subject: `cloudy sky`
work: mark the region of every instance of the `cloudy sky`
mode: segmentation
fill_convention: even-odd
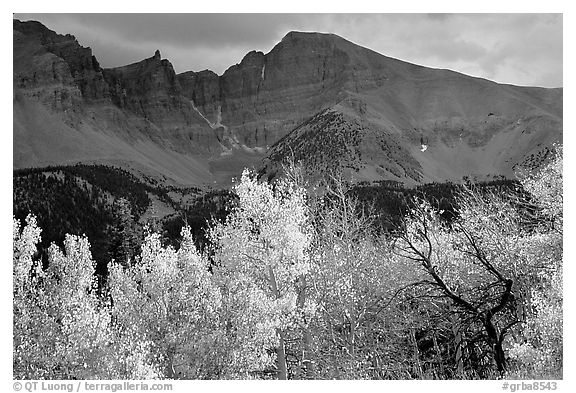
[[[163,58],[169,59],[177,72],[210,69],[221,75],[229,66],[239,62],[248,51],[257,50],[267,53],[290,30],[334,33],[385,55],[429,67],[450,69],[504,83],[533,86],[563,87],[563,19],[561,14],[14,14],[15,18],[22,20],[38,20],[56,32],[74,34],[82,46],[90,46],[103,67],[113,67],[132,63],[153,55],[156,49],[160,50]]]

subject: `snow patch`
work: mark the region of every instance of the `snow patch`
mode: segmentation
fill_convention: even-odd
[[[229,128],[221,123],[222,116],[221,115],[221,105],[218,106],[217,113],[217,117],[215,122],[211,122],[206,116],[199,111],[192,100],[189,100],[193,108],[206,122],[210,127],[210,128],[214,130],[220,128],[220,127],[224,128],[225,133]],[[220,142],[219,143],[223,151],[220,155],[223,156],[232,155],[232,149],[229,149]],[[225,139],[228,136],[224,135]]]
[[[428,146],[424,144],[422,144],[421,147],[420,151],[423,152],[425,152],[427,150]]]
[[[265,76],[265,71],[266,65],[264,64],[261,71],[261,80],[264,80]]]

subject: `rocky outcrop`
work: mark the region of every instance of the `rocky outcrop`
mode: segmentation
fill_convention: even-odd
[[[183,105],[180,86],[171,63],[167,60],[161,60],[160,51],[156,51],[153,57],[126,66],[104,70],[104,77],[110,88],[110,95],[112,102],[120,108],[131,112],[157,124],[161,124],[172,119],[168,119],[175,116],[185,123],[187,121],[184,108],[189,109],[190,105]]]
[[[123,158],[136,161],[139,167],[171,168],[165,174],[174,178],[184,178],[180,172],[187,169],[174,169],[175,162],[197,162],[197,158],[220,154],[222,150],[214,132],[182,92],[170,61],[161,59],[159,50],[152,57],[131,65],[110,69],[102,69],[89,48],[81,47],[73,36],[57,34],[39,23],[14,21],[14,126],[15,138],[25,138],[25,143],[21,140],[14,144],[15,150],[15,165],[30,165],[37,160],[38,164],[76,161],[81,157],[87,161]],[[206,168],[188,168],[190,172],[208,173]],[[167,152],[151,157],[151,151]],[[178,158],[182,153],[195,159]],[[42,152],[43,146],[53,152]],[[54,148],[54,143],[60,144],[61,148]],[[83,146],[82,139],[91,145]]]

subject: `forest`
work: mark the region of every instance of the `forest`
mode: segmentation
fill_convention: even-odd
[[[154,227],[140,221],[151,193],[169,202],[168,190],[147,185],[118,169],[86,166],[30,170],[14,174],[13,263],[13,373],[15,379],[542,379],[563,378],[562,331],[562,239],[563,235],[562,148],[558,146],[554,157],[536,172],[520,174],[517,181],[500,180],[486,183],[430,184],[407,190],[396,184],[351,185],[334,175],[312,184],[296,164],[286,168],[284,177],[268,182],[246,169],[229,192],[213,190],[180,209],[179,214]]]

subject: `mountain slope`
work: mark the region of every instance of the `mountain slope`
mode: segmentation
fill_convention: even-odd
[[[159,50],[152,57],[130,65],[103,70],[88,48],[81,47],[73,36],[56,34],[37,22],[14,22],[14,168],[80,161],[103,161],[145,172],[165,180],[183,184],[226,184],[246,166],[256,166],[274,175],[287,153],[304,158],[314,172],[336,167],[346,167],[351,178],[361,180],[396,180],[412,184],[434,180],[459,179],[463,176],[512,175],[515,168],[528,162],[534,164],[554,142],[562,140],[562,89],[549,89],[504,85],[447,70],[431,69],[387,57],[331,34],[290,32],[268,54],[252,51],[220,76],[210,71],[175,73],[169,61],[161,58]]]
[[[382,168],[391,168],[391,164],[417,172],[417,175],[400,174],[405,183],[450,180],[459,180],[464,176],[482,177],[492,175],[514,176],[514,170],[531,156],[543,156],[553,143],[562,140],[562,89],[545,89],[504,85],[446,70],[429,69],[386,57],[355,45],[338,37],[298,33],[296,39],[314,42],[322,38],[334,46],[331,62],[344,57],[339,103],[329,106],[334,110],[358,121],[370,124],[374,132],[400,147],[399,151],[409,153],[397,157],[385,153],[390,150],[384,147],[379,152],[385,155],[375,160],[366,158],[351,177],[361,180],[395,179],[399,172],[394,169],[392,174],[382,172]],[[309,133],[302,133],[301,127],[296,127],[289,137],[281,139],[272,148],[264,169],[268,172],[271,167],[276,167],[282,152],[290,151],[295,157],[306,157],[305,162],[314,161],[320,156],[330,156],[325,150],[334,148],[333,144],[307,144]],[[370,153],[371,139],[363,136],[360,143],[356,134],[353,139],[339,142],[343,145],[355,145],[357,151]],[[338,128],[328,126],[322,133],[338,133]],[[422,144],[423,140],[427,146],[424,152]],[[345,52],[348,56],[341,56],[338,52]],[[328,163],[333,162],[336,157],[332,156]],[[319,114],[314,114],[309,117],[313,119]]]
[[[380,178],[389,180],[404,181],[414,185],[420,181],[422,169],[420,165],[400,142],[397,136],[378,128],[367,122],[338,110],[337,106],[320,112],[302,124],[271,147],[264,164],[262,171],[272,176],[281,170],[281,166],[286,157],[302,163],[309,173],[321,175],[343,171],[355,181],[368,181]]]

